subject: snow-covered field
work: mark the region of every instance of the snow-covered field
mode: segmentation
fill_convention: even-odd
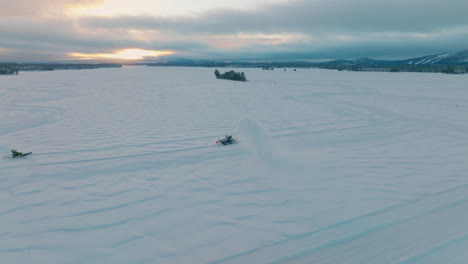
[[[300,69],[296,71],[244,69],[249,83],[216,80],[211,68],[126,67],[122,69],[109,69],[22,73],[18,76],[0,76],[0,263],[273,263],[468,263],[468,75],[349,72]],[[216,138],[232,133],[239,137],[240,145],[215,146]],[[11,147],[34,154],[24,159],[8,159]]]

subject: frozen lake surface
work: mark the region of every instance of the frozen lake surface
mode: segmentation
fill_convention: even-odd
[[[120,69],[42,72],[26,72],[16,76],[0,76],[0,263],[280,263],[466,263],[468,254],[468,75],[459,76],[438,74],[346,72],[301,69],[297,71],[242,69],[250,81],[246,83],[216,80],[211,68],[127,67]],[[216,138],[232,133],[239,137],[240,145],[215,146]],[[34,154],[24,159],[7,158],[11,147]]]

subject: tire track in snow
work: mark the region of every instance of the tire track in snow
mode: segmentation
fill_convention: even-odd
[[[58,155],[56,154],[59,154],[80,153],[93,152],[99,151],[123,149],[139,147],[155,146],[159,145],[163,145],[171,143],[181,143],[181,144],[194,141],[195,140],[206,140],[215,138],[217,136],[205,136],[203,137],[198,137],[182,139],[174,140],[161,141],[157,142],[152,142],[141,144],[125,145],[108,147],[98,148],[87,149],[68,151],[49,152],[45,153],[35,153],[35,156]]]
[[[430,251],[432,247],[442,241],[447,240],[451,241],[454,237],[461,233],[468,232],[465,225],[468,220],[468,213],[459,214],[459,212],[468,212],[468,199],[464,199],[430,211],[422,215],[396,222],[382,228],[370,229],[369,232],[352,236],[347,239],[337,242],[327,248],[321,248],[316,252],[312,249],[312,253],[307,252],[299,253],[299,255],[273,262],[278,263],[286,262],[291,263],[342,263],[342,262],[359,264],[370,263],[400,263],[400,259],[411,256],[416,252],[425,252]],[[459,229],[465,226],[462,230]]]
[[[331,225],[308,233],[297,235],[288,239],[217,260],[211,263],[357,263],[392,263],[396,261],[400,261],[406,257],[411,257],[414,252],[425,252],[442,241],[449,241],[458,235],[468,233],[468,199],[465,195],[468,191],[468,184],[391,207],[353,219]],[[400,239],[406,237],[405,241]]]
[[[74,232],[78,232],[98,230],[112,228],[130,223],[131,222],[140,221],[160,216],[167,213],[172,211],[173,209],[166,208],[168,209],[163,209],[152,213],[140,216],[130,217],[120,220],[107,223],[92,225],[76,226],[66,227],[62,227],[50,229],[45,231],[47,233],[59,233],[66,232],[64,233]]]

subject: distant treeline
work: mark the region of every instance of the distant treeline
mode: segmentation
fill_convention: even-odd
[[[18,74],[19,71],[17,67],[14,66],[14,64],[0,64],[0,75],[11,75]]]
[[[203,67],[213,67],[250,68],[260,68],[264,70],[282,69],[289,68],[310,68],[327,69],[343,71],[367,71],[390,72],[425,72],[455,74],[461,74],[468,73],[468,64],[435,64],[381,64],[377,65],[370,63],[352,64],[348,63],[324,62],[320,63],[304,61],[274,62],[223,62],[201,61],[180,60],[178,61],[144,64],[144,63],[136,65],[159,66],[168,66]]]
[[[244,72],[236,72],[232,70],[221,74],[217,69],[216,69],[214,73],[217,79],[224,79],[238,81],[246,82],[247,80],[245,75]]]
[[[89,69],[106,68],[119,68],[123,66],[120,64],[107,63],[103,64],[61,64],[57,63],[51,64],[39,64],[24,63],[26,64],[20,63],[0,63],[0,74],[6,75],[17,74],[21,71],[42,71],[65,70]]]

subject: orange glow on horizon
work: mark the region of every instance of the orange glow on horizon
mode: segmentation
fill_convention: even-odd
[[[69,53],[68,55],[72,57],[85,60],[92,59],[111,59],[134,60],[140,60],[147,57],[158,57],[162,56],[175,54],[175,51],[158,51],[154,50],[134,49],[123,49],[125,50],[120,50],[114,53],[99,53],[95,54],[85,53]]]

